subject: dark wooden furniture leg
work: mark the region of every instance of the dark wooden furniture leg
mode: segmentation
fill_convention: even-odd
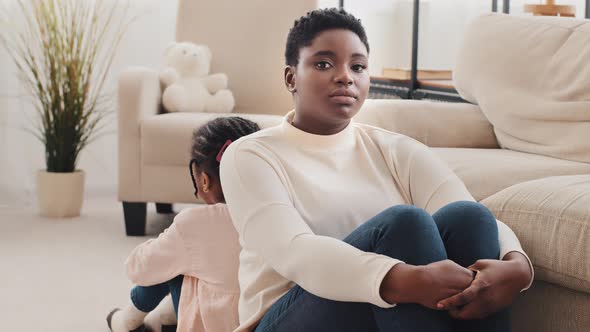
[[[169,214],[173,213],[173,205],[168,203],[155,203],[157,213],[162,214]]]
[[[123,207],[125,226],[127,236],[144,236],[146,231],[146,217],[147,203],[143,202],[128,202],[122,201]]]

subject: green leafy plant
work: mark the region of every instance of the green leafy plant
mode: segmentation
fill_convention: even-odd
[[[81,152],[97,135],[111,106],[102,91],[117,48],[131,20],[126,18],[128,6],[118,12],[116,2],[109,6],[104,5],[103,0],[17,0],[13,11],[3,10],[12,17],[4,17],[5,26],[0,30],[0,37],[10,57],[16,65],[20,78],[26,89],[33,97],[33,104],[38,114],[37,120],[31,132],[44,144],[47,172],[75,172],[78,158]],[[16,19],[25,20],[20,28],[12,22]]]

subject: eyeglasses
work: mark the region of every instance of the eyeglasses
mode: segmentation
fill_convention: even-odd
[[[195,197],[197,197],[198,191],[195,175],[193,172],[193,164],[194,164],[196,168],[197,162],[197,160],[195,159],[191,159],[191,160],[189,163],[189,169],[191,178],[193,185],[195,191],[194,192]]]

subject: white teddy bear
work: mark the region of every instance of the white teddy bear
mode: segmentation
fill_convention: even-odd
[[[233,94],[227,88],[228,77],[222,73],[213,74],[209,75],[210,65],[212,56],[209,47],[186,42],[174,42],[164,52],[166,67],[160,74],[160,80],[164,88],[163,97],[163,105],[168,112],[207,112],[226,113],[231,112],[235,105]]]

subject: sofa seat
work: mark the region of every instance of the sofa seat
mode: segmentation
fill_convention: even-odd
[[[463,181],[476,200],[480,201],[510,186],[520,183],[552,176],[590,174],[590,164],[564,160],[540,155],[526,153],[504,149],[443,148],[433,148],[437,155],[446,162],[450,167]]]
[[[168,113],[160,115],[146,118],[140,125],[141,147],[141,160],[143,165],[156,166],[170,166],[187,167],[190,160],[190,153],[191,139],[193,131],[212,119],[219,117],[232,116],[237,116],[249,119],[259,124],[262,129],[271,126],[279,124],[283,117],[278,115],[228,113]]]
[[[534,264],[536,273],[535,280],[541,280],[590,294],[590,175],[579,175],[577,176],[558,176],[521,183],[501,191],[482,201],[494,214],[498,219],[503,221],[513,230],[520,240],[522,245]]]

